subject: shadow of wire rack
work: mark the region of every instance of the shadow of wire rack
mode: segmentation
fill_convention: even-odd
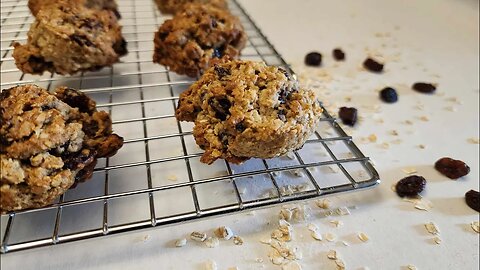
[[[1,89],[24,83],[34,83],[50,89],[63,85],[81,89],[97,101],[99,108],[111,113],[115,132],[126,138],[124,146],[115,157],[99,161],[92,179],[65,193],[55,204],[43,208],[16,212],[1,217],[1,253],[16,251],[181,222],[295,201],[322,197],[326,195],[372,187],[379,183],[379,176],[369,161],[340,127],[332,116],[325,110],[318,128],[302,149],[288,156],[267,160],[255,159],[238,166],[220,160],[209,166],[199,163],[201,152],[195,144],[192,134],[192,123],[178,123],[173,115],[179,93],[188,87],[192,80],[169,71],[162,66],[152,63],[153,33],[167,17],[160,14],[151,0],[119,0],[124,35],[128,43],[129,54],[111,68],[106,68],[98,72],[88,72],[75,76],[63,76],[53,75],[33,76],[19,72],[14,64],[11,45],[13,41],[25,42],[28,29],[33,19],[28,10],[26,0],[1,0]],[[291,71],[289,67],[236,0],[230,0],[229,5],[231,12],[240,18],[248,34],[248,43],[242,54],[243,59],[262,60],[271,65],[283,66]]]

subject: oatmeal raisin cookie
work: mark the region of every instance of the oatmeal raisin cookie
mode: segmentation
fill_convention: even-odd
[[[63,3],[70,4],[79,4],[84,6],[88,8],[99,10],[108,10],[114,13],[118,19],[121,17],[118,11],[118,6],[115,0],[71,0]],[[40,9],[47,8],[63,0],[28,0],[28,6],[32,14],[36,16],[40,10]]]
[[[123,138],[112,133],[112,124],[109,115],[103,111],[97,111],[95,102],[82,93],[72,89],[64,87],[57,88],[53,94],[42,88],[35,85],[23,85],[4,90],[0,94],[0,152],[1,166],[0,189],[0,213],[24,209],[41,207],[50,204],[73,185],[78,182],[84,181],[91,177],[97,158],[113,156],[123,144]]]
[[[196,142],[205,152],[201,158],[202,162],[209,164],[220,158],[235,163],[240,163],[252,157],[261,158],[271,158],[283,155],[290,151],[301,148],[317,126],[322,110],[313,92],[299,87],[297,81],[282,68],[267,65],[262,62],[258,62],[234,60],[230,62],[217,64],[206,71],[203,76],[186,91],[181,94],[176,112],[177,119],[183,121],[195,121],[195,126],[193,132]]]
[[[162,13],[167,13],[174,14],[183,9],[184,9],[185,5],[189,3],[209,4],[219,8],[226,9],[228,8],[227,2],[224,0],[155,0],[156,3],[159,9]]]

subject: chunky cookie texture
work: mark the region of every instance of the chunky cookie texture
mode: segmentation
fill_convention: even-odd
[[[228,8],[227,2],[224,0],[155,0],[157,6],[162,13],[167,13],[174,14],[184,9],[186,4],[191,3],[208,4],[219,8],[226,9]]]
[[[71,0],[66,3],[73,4],[79,4],[84,6],[88,8],[99,10],[108,10],[114,13],[118,19],[121,17],[118,11],[118,6],[115,0]],[[40,9],[47,8],[63,0],[28,0],[28,6],[32,14],[36,16],[40,10]]]
[[[30,27],[27,44],[14,43],[14,50],[13,55],[17,67],[25,73],[40,74],[46,71],[62,74],[72,74],[82,71],[94,71],[118,62],[119,57],[127,53],[126,42],[121,35],[121,27],[111,11],[90,9],[81,5],[69,4],[61,1],[39,11],[34,22]]]
[[[113,156],[123,144],[123,138],[112,133],[112,124],[109,115],[103,111],[97,111],[95,102],[82,93],[65,87],[58,87],[53,94],[42,88],[34,85],[25,85],[3,90],[0,94],[0,151],[1,167],[0,190],[0,213],[24,209],[41,207],[52,203],[56,198],[78,182],[84,181],[91,177],[96,163],[97,158]]]
[[[217,59],[224,57],[233,59],[239,56],[246,43],[246,35],[239,19],[228,12],[210,5],[193,4],[189,4],[184,11],[175,15],[173,19],[165,21],[154,36],[155,49],[153,60],[155,62],[167,66],[172,70],[180,74],[185,74],[191,77],[196,77],[200,75]]]
[[[204,75],[186,91],[180,95],[176,116],[179,121],[195,121],[193,133],[197,144],[206,151],[201,158],[202,162],[209,164],[220,158],[235,163],[240,163],[250,158],[271,158],[283,155],[292,150],[300,149],[308,138],[317,127],[322,110],[313,91],[299,88],[297,81],[283,69],[258,62],[236,60],[225,63],[217,64],[206,71]]]

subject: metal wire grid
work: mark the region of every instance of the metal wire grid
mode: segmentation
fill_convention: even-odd
[[[26,210],[2,216],[2,230],[1,253],[10,252],[181,222],[295,201],[316,198],[330,194],[372,187],[379,183],[379,176],[366,158],[328,112],[324,110],[319,128],[301,150],[294,152],[291,156],[268,160],[253,159],[240,166],[219,160],[211,166],[203,165],[198,161],[201,154],[193,139],[191,123],[180,123],[175,120],[174,113],[178,95],[193,81],[150,62],[153,51],[152,34],[167,17],[159,13],[151,1],[119,0],[123,31],[128,43],[129,53],[119,64],[95,73],[87,72],[74,76],[43,75],[39,77],[20,73],[13,64],[11,42],[25,40],[30,23],[34,21],[27,8],[25,0],[7,0],[1,2],[1,57],[2,90],[20,83],[35,83],[50,89],[60,85],[66,85],[81,89],[96,100],[99,108],[107,111],[111,114],[115,131],[126,138],[124,146],[116,156],[99,162],[92,179],[67,192],[53,205],[39,209]],[[243,52],[243,59],[262,60],[268,64],[289,67],[236,0],[232,0],[229,5],[231,12],[240,18],[248,34],[248,45]]]

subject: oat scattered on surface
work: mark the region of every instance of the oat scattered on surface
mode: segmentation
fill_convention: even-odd
[[[186,245],[187,243],[187,239],[185,238],[180,239],[176,240],[175,245],[177,247],[182,247]]]
[[[234,236],[233,239],[234,244],[237,245],[243,245],[244,241],[243,240],[240,236]]]
[[[320,208],[325,209],[329,209],[331,206],[331,201],[327,199],[323,199],[315,201],[315,204]]]
[[[300,264],[297,262],[294,261],[290,262],[282,266],[282,270],[302,270],[302,268]]]
[[[326,233],[325,235],[325,239],[330,242],[331,242],[335,241],[337,237],[336,236],[335,234],[331,233]]]
[[[228,227],[224,226],[220,227],[218,227],[214,232],[215,236],[221,239],[228,240],[230,240],[234,235],[233,231]]]
[[[434,243],[437,243],[435,244],[440,245],[442,241],[443,240],[438,237],[434,237],[433,239]]]
[[[271,235],[272,238],[283,242],[287,242],[292,240],[292,228],[290,224],[286,221],[282,219],[280,220],[279,221],[279,227],[272,232]]]
[[[205,233],[198,232],[194,231],[196,232],[192,232],[190,236],[191,239],[198,242],[202,242],[206,240],[207,238],[207,234]]]
[[[209,261],[205,262],[205,268],[203,269],[208,270],[216,270],[218,269],[217,266],[216,262],[212,260],[207,260]]]
[[[417,169],[413,167],[405,167],[407,168],[403,168],[402,171],[406,174],[412,174],[417,173]]]
[[[286,244],[286,243],[278,241],[272,241],[271,245],[269,245],[273,248],[272,250],[268,255],[272,263],[278,265],[283,264],[289,261],[298,260],[302,259],[303,256],[301,252],[298,248],[299,247],[291,247]]]
[[[348,207],[342,206],[344,207],[340,207],[335,210],[335,211],[339,216],[350,215],[351,213]]]
[[[333,226],[338,227],[339,227],[343,226],[343,222],[338,220],[331,220],[330,222]]]
[[[405,201],[414,204],[414,208],[420,210],[427,211],[433,208],[433,203],[427,199],[422,197],[419,195],[417,195],[417,196],[413,198],[410,198],[406,197],[402,199]]]
[[[409,265],[407,266],[408,270],[417,270],[419,269],[415,266],[413,265]]]
[[[350,246],[350,244],[349,243],[345,241],[341,241],[340,243],[345,246]]]
[[[480,225],[478,221],[471,222],[471,227],[475,232],[480,233]]]
[[[399,134],[397,130],[392,130],[391,129],[390,134],[394,136],[398,136]]]
[[[167,180],[172,181],[178,181],[178,177],[175,175],[173,174],[171,174],[167,176]]]
[[[228,270],[240,270],[240,268],[235,266],[233,267],[229,267]]]
[[[336,260],[337,258],[337,252],[335,250],[331,250],[327,253],[327,257],[332,260]]]
[[[343,260],[339,259],[336,259],[335,262],[337,266],[337,269],[340,270],[345,270],[346,268],[346,266]]]
[[[208,237],[204,242],[207,247],[210,248],[214,248],[218,246],[219,244],[219,239],[216,237]]]
[[[269,237],[264,237],[266,238],[262,238],[259,240],[260,242],[261,243],[270,245],[272,241],[273,240]]]
[[[424,225],[427,231],[428,232],[433,235],[438,235],[440,232],[438,226],[434,223],[433,222],[429,222]]]
[[[361,231],[358,235],[357,233],[357,237],[363,242],[368,242],[369,240],[369,239],[368,235],[362,232]]]
[[[413,125],[413,122],[409,120],[405,120],[404,123],[408,125]]]
[[[430,119],[426,116],[422,116],[418,118],[421,120],[424,121],[429,121]]]
[[[374,134],[372,134],[368,136],[368,140],[373,143],[377,142],[377,136]]]
[[[467,141],[472,144],[480,144],[480,138],[476,137],[478,138],[471,137],[473,138],[468,138]]]
[[[418,147],[421,149],[426,149],[427,146],[423,144],[419,144]]]
[[[308,230],[314,232],[312,231],[317,231],[319,229],[317,225],[312,223],[311,223],[307,225]]]
[[[323,238],[320,232],[316,231],[311,231],[311,234],[312,238],[318,241],[322,241],[323,239]]]

